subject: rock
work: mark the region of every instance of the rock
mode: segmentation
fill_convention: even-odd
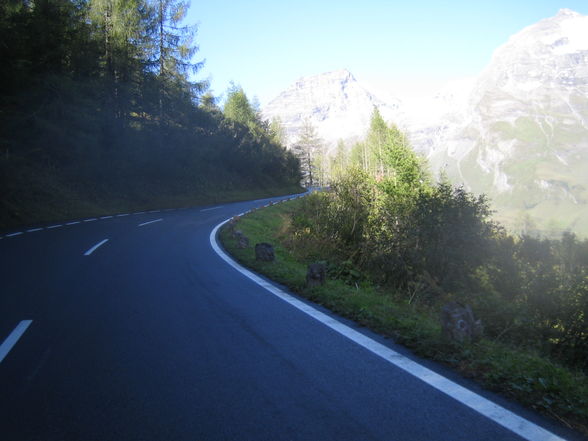
[[[238,240],[237,247],[242,249],[250,247],[249,246],[249,239],[244,235],[242,233]]]
[[[306,278],[306,282],[308,287],[313,287],[322,285],[325,283],[326,273],[326,265],[323,263],[315,263],[308,265],[308,268]]]
[[[256,260],[260,261],[273,262],[275,258],[274,250],[272,245],[267,243],[259,243],[255,245],[255,252]]]
[[[441,322],[443,335],[450,340],[461,343],[473,341],[482,336],[483,330],[481,320],[475,320],[471,307],[468,305],[464,306],[456,302],[451,302],[443,306],[441,313]]]
[[[240,220],[239,216],[235,216],[229,221],[227,226],[228,230],[234,238],[235,230],[236,226],[239,220]]]

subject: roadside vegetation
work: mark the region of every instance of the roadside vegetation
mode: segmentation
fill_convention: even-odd
[[[230,200],[256,198],[300,191],[299,160],[280,143],[276,127],[264,122],[241,88],[233,87],[227,92],[225,108],[219,107],[217,98],[208,91],[206,82],[194,80],[203,63],[193,60],[197,51],[196,28],[182,24],[188,8],[186,2],[174,0],[41,0],[35,1],[8,0],[0,2],[0,124],[0,229],[52,220],[150,208],[176,207]]]
[[[488,388],[503,394],[588,434],[588,241],[580,241],[570,232],[558,240],[511,236],[492,220],[487,200],[452,186],[443,179],[436,183],[428,176],[424,162],[414,154],[397,128],[382,123],[376,110],[361,159],[370,167],[341,169],[328,191],[315,193],[299,201],[282,204],[252,213],[239,221],[237,226],[249,240],[250,248],[239,248],[227,230],[221,234],[222,242],[237,259],[289,287],[296,292],[407,346],[417,354],[449,365]],[[440,309],[451,300],[471,307],[484,326],[484,337],[472,342],[460,343],[449,341],[441,335]],[[327,267],[327,280],[324,286],[307,289],[305,281],[307,264],[323,261]],[[252,246],[261,241],[276,245],[276,263],[256,262]]]

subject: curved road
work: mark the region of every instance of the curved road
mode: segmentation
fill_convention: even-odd
[[[406,353],[400,348],[344,320],[319,313],[321,321],[271,293],[229,265],[211,246],[210,233],[221,221],[270,200],[179,210],[130,214],[51,225],[5,234],[0,240],[0,341],[4,354],[0,353],[0,438],[4,440],[126,440],[304,440],[469,441],[582,439],[578,436],[498,398],[475,390],[515,413],[515,423],[524,428],[519,434],[417,377],[402,369],[368,348],[373,346]],[[362,345],[343,335],[337,326],[364,337],[368,343]],[[453,375],[434,365],[427,366],[446,377]],[[474,389],[468,383],[453,377],[453,381]]]

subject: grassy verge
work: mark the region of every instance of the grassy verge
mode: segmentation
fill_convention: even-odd
[[[68,220],[87,217],[93,217],[121,213],[145,211],[155,209],[178,208],[265,198],[279,195],[299,193],[303,191],[301,187],[294,186],[278,188],[256,188],[236,190],[188,191],[165,194],[155,194],[147,192],[130,192],[126,194],[112,192],[108,191],[98,192],[93,197],[87,189],[70,188],[51,180],[46,180],[41,184],[36,182],[34,188],[43,188],[44,192],[27,191],[20,194],[9,195],[0,207],[0,231],[14,228],[24,225],[31,225]]]
[[[323,286],[310,289],[305,286],[306,268],[310,261],[299,260],[288,247],[287,226],[300,201],[294,201],[259,210],[245,216],[238,221],[237,226],[249,240],[250,247],[242,249],[237,247],[237,243],[226,227],[221,231],[220,238],[226,249],[243,264],[287,286],[295,292],[402,344],[414,351],[417,355],[431,359],[452,367],[465,376],[473,379],[488,389],[494,391],[553,418],[568,426],[588,435],[588,379],[582,372],[573,372],[537,354],[484,338],[476,343],[460,345],[448,342],[442,338],[440,324],[436,314],[395,299],[394,293],[388,292],[367,282],[349,284],[342,280],[328,280]],[[255,260],[253,246],[260,242],[268,242],[274,245],[276,261],[272,263],[259,262]]]

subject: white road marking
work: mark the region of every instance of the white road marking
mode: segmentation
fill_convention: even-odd
[[[219,209],[225,206],[215,206],[217,207],[213,207],[205,209],[201,209],[200,212],[204,212],[214,210]]]
[[[150,210],[152,211],[148,211],[147,213],[158,213],[162,210]]]
[[[22,320],[0,346],[0,364],[6,356],[18,341],[30,325],[32,322],[32,320]]]
[[[73,225],[79,224],[82,222],[80,221],[74,221],[64,224],[68,226]]]
[[[98,219],[102,219],[101,220],[113,218],[113,216],[111,215],[107,215],[109,216],[103,216]]]
[[[62,224],[58,224],[56,225],[48,226],[47,229],[52,229],[62,227],[64,226]]]
[[[96,218],[91,218],[83,220],[83,222],[91,222],[99,220]]]
[[[565,441],[564,439],[521,417],[483,397],[429,369],[345,325],[324,313],[286,293],[237,263],[221,249],[216,240],[218,229],[231,220],[227,219],[215,227],[212,231],[209,238],[212,248],[227,263],[241,273],[274,295],[378,356],[396,366],[486,417],[529,441]]]
[[[139,224],[138,225],[139,227],[143,226],[157,222],[164,220],[161,218],[159,219],[150,221]]]
[[[115,216],[117,217],[122,217],[129,216],[129,214],[127,213],[123,213],[125,214],[119,214]]]
[[[32,228],[34,229],[30,229],[25,232],[29,233],[36,232],[38,231],[41,231],[45,228]]]
[[[132,214],[134,215],[141,215],[146,213],[144,210],[143,212],[138,212]]]
[[[23,232],[14,232],[16,233],[6,234],[5,237],[11,237],[18,236],[24,234]]]
[[[85,256],[89,256],[90,255],[98,248],[110,240],[108,239],[104,239],[104,240],[98,243],[84,253]]]

